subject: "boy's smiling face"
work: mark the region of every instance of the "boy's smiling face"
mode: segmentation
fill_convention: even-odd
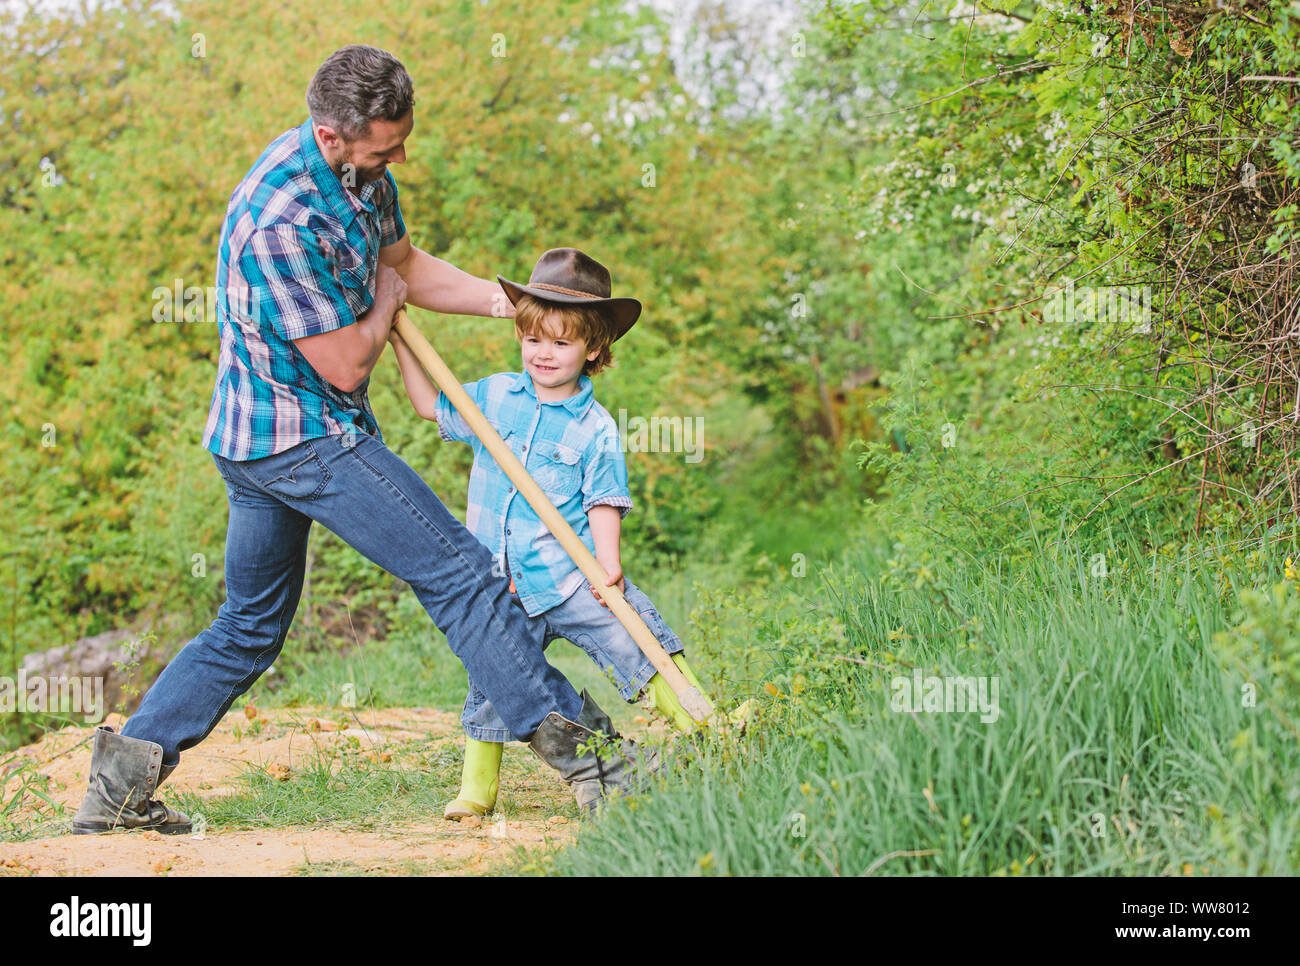
[[[594,361],[600,350],[588,350],[587,343],[578,336],[566,336],[553,313],[547,313],[542,330],[521,336],[521,352],[524,369],[531,377],[539,398],[546,401],[567,398],[578,392],[577,383],[586,361]]]

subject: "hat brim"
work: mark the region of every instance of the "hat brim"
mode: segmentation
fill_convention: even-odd
[[[496,277],[512,304],[516,304],[521,295],[528,295],[545,302],[601,307],[612,322],[614,331],[611,342],[616,341],[628,332],[638,319],[643,307],[637,299],[625,297],[597,298],[569,295],[519,284],[506,279],[498,273]]]

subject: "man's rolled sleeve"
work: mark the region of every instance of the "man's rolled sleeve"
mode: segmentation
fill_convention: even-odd
[[[633,505],[628,486],[626,463],[616,428],[611,427],[593,439],[584,456],[582,489],[583,497],[583,512],[589,512],[592,507],[599,505],[614,506],[620,511],[620,518],[625,517]]]
[[[355,317],[344,296],[341,284],[335,276],[318,237],[308,229],[288,224],[278,224],[254,231],[248,238],[245,257],[255,261],[262,284],[255,288],[255,303],[259,313],[258,318],[269,319],[277,334],[289,341],[332,331],[355,322]]]

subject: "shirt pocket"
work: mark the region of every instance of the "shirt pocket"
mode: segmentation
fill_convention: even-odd
[[[366,286],[369,279],[369,263],[362,253],[345,244],[339,251],[339,262],[341,278],[344,284],[350,287]]]
[[[322,249],[331,264],[331,270],[343,288],[344,298],[355,315],[363,314],[371,302],[369,287],[370,277],[370,266],[363,253],[352,246],[346,236],[328,234],[322,236]]]
[[[580,451],[564,445],[555,443],[545,443],[538,446],[533,473],[536,482],[557,506],[563,505],[576,495],[581,485]]]
[[[370,293],[370,276],[369,265],[364,257],[346,245],[340,252],[340,280],[344,288],[345,298],[354,314],[358,316],[365,313],[372,301]]]

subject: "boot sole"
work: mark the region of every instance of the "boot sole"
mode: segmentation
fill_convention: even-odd
[[[444,820],[459,822],[469,817],[482,818],[493,810],[462,799],[457,799],[448,805],[444,812]],[[477,810],[482,807],[482,811]]]
[[[78,835],[101,834],[116,832],[147,831],[154,831],[167,835],[189,834],[192,830],[192,825],[178,826],[174,825],[138,826],[111,825],[102,822],[98,823],[73,823],[73,833]]]

